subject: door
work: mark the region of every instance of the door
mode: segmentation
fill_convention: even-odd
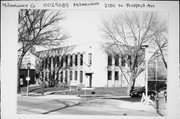
[[[91,89],[92,85],[92,74],[90,74],[89,77],[89,86]]]

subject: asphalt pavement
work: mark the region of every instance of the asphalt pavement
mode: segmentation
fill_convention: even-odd
[[[112,115],[133,116],[159,116],[159,115],[153,107],[144,105],[141,103],[139,98],[132,98],[128,96],[118,96],[104,95],[106,96],[90,95],[82,96],[78,97],[77,95],[55,95],[48,92],[49,93],[45,93],[45,95],[29,93],[29,96],[26,96],[26,94],[19,94],[18,97],[17,113],[20,114],[51,114],[72,115]]]

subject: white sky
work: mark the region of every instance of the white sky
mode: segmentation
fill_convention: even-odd
[[[66,16],[66,19],[64,19],[63,25],[65,29],[66,32],[70,32],[69,33],[71,37],[68,41],[70,41],[67,43],[74,44],[85,43],[89,42],[100,41],[105,41],[105,39],[103,39],[102,32],[99,27],[102,27],[101,19],[106,16],[108,16],[112,14],[113,13],[118,12],[120,11],[110,11],[86,10],[67,10],[64,15]],[[161,17],[167,18],[167,12],[158,12],[163,16]]]
[[[97,41],[102,41],[102,33],[99,28],[101,25],[101,20],[100,22],[101,16],[106,12],[102,11],[78,10],[67,10],[65,14],[66,18],[63,25],[65,29],[65,31],[69,32],[69,33],[71,37],[68,41],[70,41],[67,43],[74,44],[85,43]]]
[[[102,27],[101,19],[104,18],[108,18],[108,16],[113,14],[114,13],[121,12],[119,11],[94,10],[65,10],[63,15],[66,17],[59,25],[62,25],[64,29],[65,32],[69,33],[70,37],[67,41],[66,39],[65,45],[82,44],[84,44],[97,41],[108,41],[104,38],[103,37],[103,33],[100,28],[101,27]],[[169,14],[165,13],[167,14],[162,16],[166,16]],[[42,50],[41,47],[40,50]]]

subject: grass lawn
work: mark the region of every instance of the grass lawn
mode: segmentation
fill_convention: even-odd
[[[56,87],[47,87],[49,88],[44,88],[45,93],[46,92],[50,92],[62,90],[66,90],[70,88]],[[37,93],[41,93],[42,89],[40,86],[35,86],[31,87],[28,87],[29,88],[29,92]],[[25,92],[23,93],[27,92],[27,87],[22,87],[21,88],[21,92]]]
[[[85,93],[85,90],[81,90],[79,91],[80,95],[84,95],[86,93],[86,95],[107,95],[122,96],[127,96],[127,87],[95,87],[94,90],[86,90],[86,91]],[[71,92],[69,89],[71,88],[67,87],[66,88],[62,87],[47,87],[49,88],[44,88],[44,91],[47,92],[54,92],[54,94],[60,94],[77,95],[78,93],[77,89],[75,88],[77,87],[72,87],[71,90],[72,88]],[[37,93],[41,93],[42,92],[42,88],[39,86],[32,86],[34,87],[29,87],[29,92]],[[27,91],[27,87],[21,87],[21,92],[25,92],[24,93]],[[91,93],[93,92],[94,94]]]

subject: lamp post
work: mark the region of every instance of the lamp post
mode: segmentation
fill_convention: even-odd
[[[157,59],[156,57],[155,64],[155,90],[157,94],[157,78],[158,69],[157,65],[158,67],[157,63]]]
[[[148,97],[148,45],[142,45],[141,48],[142,49],[146,50],[145,51],[145,96]]]
[[[27,63],[28,74],[26,78],[27,84],[27,97],[28,95],[28,87],[30,79],[29,73],[31,65],[31,63]]]

